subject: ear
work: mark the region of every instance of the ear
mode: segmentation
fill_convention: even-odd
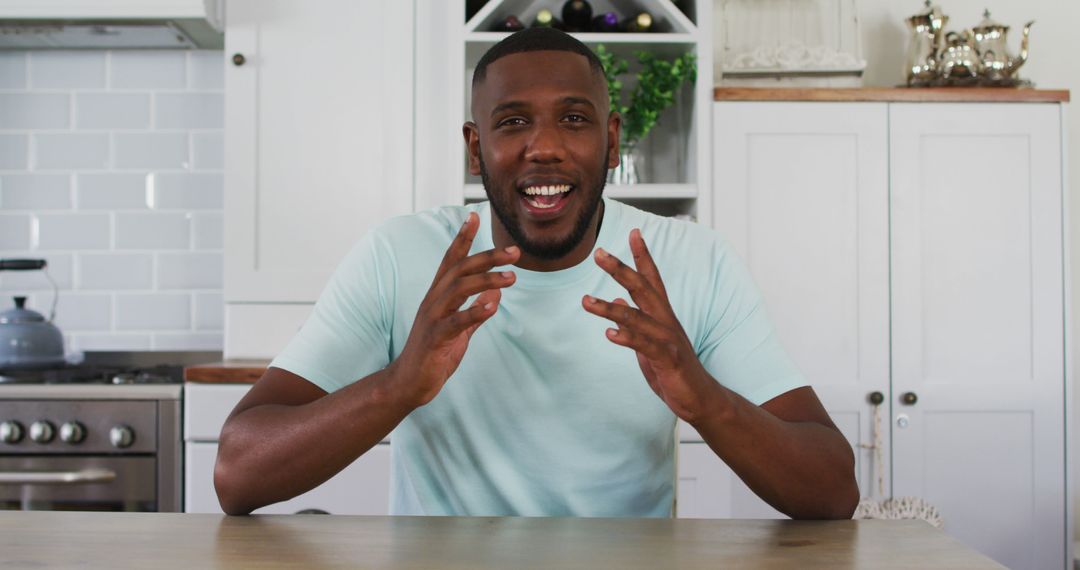
[[[469,174],[476,176],[480,175],[479,152],[480,152],[479,133],[477,125],[470,121],[463,124],[463,132],[468,154],[468,166]]]
[[[617,167],[620,163],[620,151],[621,121],[621,115],[615,111],[611,111],[609,115],[607,127],[608,129],[608,168],[612,168]]]

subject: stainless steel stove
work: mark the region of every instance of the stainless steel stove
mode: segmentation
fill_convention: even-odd
[[[182,462],[181,397],[184,366],[220,360],[220,352],[157,352],[121,353],[87,353],[83,363],[44,370],[0,370],[0,510],[82,510],[179,512],[181,508],[181,475]]]

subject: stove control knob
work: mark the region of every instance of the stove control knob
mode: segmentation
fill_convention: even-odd
[[[134,443],[135,437],[133,430],[129,426],[123,425],[119,425],[112,428],[109,433],[109,438],[112,445],[118,448],[125,448],[129,447]]]
[[[41,444],[49,443],[55,437],[55,428],[49,421],[41,420],[31,424],[29,432],[31,440]]]
[[[0,442],[11,444],[15,444],[21,441],[24,435],[24,430],[22,425],[16,421],[5,421],[0,423]]]
[[[70,444],[77,444],[82,442],[86,436],[86,431],[83,425],[76,421],[70,421],[63,424],[60,429],[60,439],[64,442]]]

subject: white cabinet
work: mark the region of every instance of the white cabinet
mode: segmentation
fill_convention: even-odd
[[[226,107],[225,296],[227,306],[226,357],[273,357],[276,346],[259,349],[261,336],[291,336],[299,322],[290,304],[313,304],[340,259],[370,227],[390,217],[410,212],[413,204],[413,45],[414,3],[341,0],[231,0],[227,4],[225,103]],[[253,323],[270,322],[279,328],[270,331]]]
[[[1063,231],[1060,108],[1056,105],[893,105],[890,110],[893,325],[894,495],[922,496],[940,508],[950,533],[1013,569],[1063,567],[1065,506]],[[904,393],[916,397],[914,405],[904,405]],[[900,414],[908,416],[907,428],[897,424]]]
[[[1066,555],[1065,405],[1065,336],[1061,111],[1057,104],[953,104],[721,102],[714,106],[715,223],[749,265],[784,344],[856,450],[858,480],[864,497],[918,496],[938,506],[947,532],[1012,568],[1063,568]],[[756,516],[769,510],[744,499],[748,489],[712,456],[681,445],[680,478],[722,489],[701,507],[702,516]],[[873,406],[866,400],[872,392],[882,392],[883,496],[879,492],[872,452],[873,437]],[[680,515],[697,512],[687,505],[680,488]]]
[[[244,384],[185,384],[185,429],[184,512],[221,513],[213,482],[213,473],[221,428],[227,416],[251,386]],[[289,500],[267,506],[254,512],[265,514],[288,514],[310,509],[336,514],[367,515],[389,515],[390,485],[390,446],[388,438],[374,447],[333,477],[315,489]]]

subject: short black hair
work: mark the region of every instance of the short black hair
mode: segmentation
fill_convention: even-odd
[[[553,28],[541,27],[535,27],[515,32],[492,47],[482,56],[475,69],[472,80],[473,88],[486,77],[487,66],[505,56],[518,53],[537,51],[565,51],[579,54],[587,59],[593,71],[602,77],[603,73],[602,63],[593,51],[580,41],[569,34]]]

